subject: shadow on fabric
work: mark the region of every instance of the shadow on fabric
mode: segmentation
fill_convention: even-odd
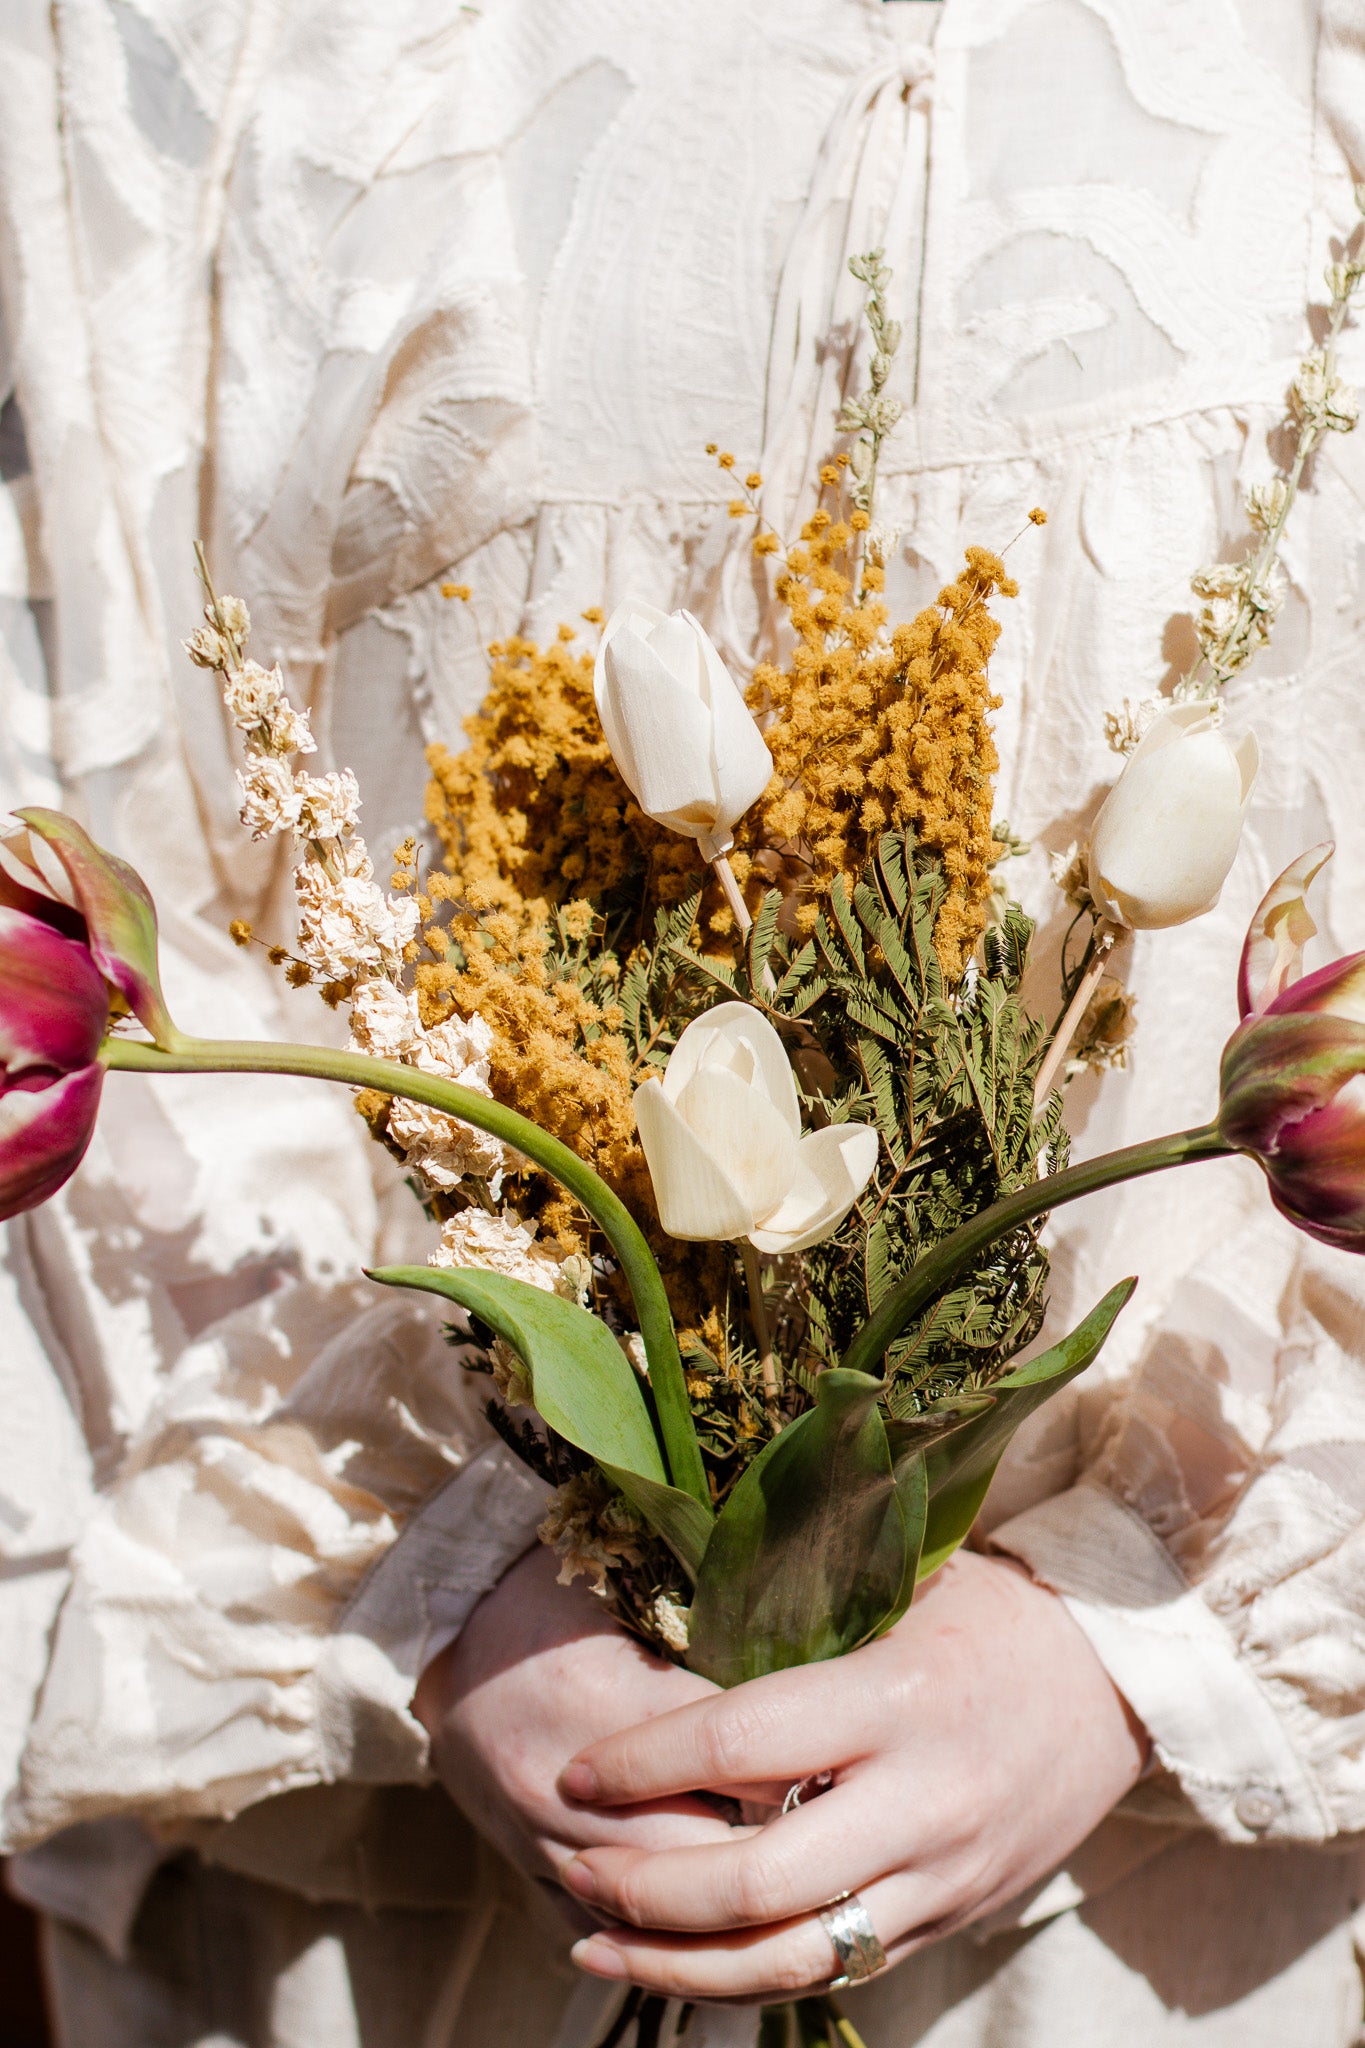
[[[38,1954],[38,1933],[36,1917],[12,1898],[0,1881],[0,2040],[6,2048],[50,2048],[51,2041]]]

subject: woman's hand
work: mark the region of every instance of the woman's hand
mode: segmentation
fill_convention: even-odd
[[[685,1796],[640,1801],[628,1811],[608,1811],[563,1800],[556,1781],[573,1752],[605,1735],[715,1694],[712,1684],[653,1656],[615,1625],[585,1587],[556,1584],[556,1559],[539,1547],[525,1556],[477,1606],[460,1636],[425,1669],[413,1707],[431,1736],[434,1765],[447,1790],[483,1833],[528,1874],[540,1878],[557,1874],[574,1852],[592,1844],[614,1843],[644,1849],[720,1842],[731,1832],[713,1809]]]
[[[926,1587],[907,1616],[885,1638],[839,1660],[792,1669],[695,1702],[583,1749],[560,1778],[564,1793],[607,1816],[703,1787],[728,1788],[764,1779],[787,1783],[832,1768],[834,1789],[761,1827],[708,1843],[649,1850],[625,1841],[584,1850],[560,1874],[576,1896],[622,1924],[594,1934],[574,1950],[583,1969],[688,1999],[750,2000],[796,1994],[827,1983],[839,1968],[816,1910],[845,1892],[857,1891],[891,1962],[1004,1904],[1062,1861],[1136,1781],[1146,1760],[1146,1737],[1062,1602],[1008,1563],[961,1552]]]

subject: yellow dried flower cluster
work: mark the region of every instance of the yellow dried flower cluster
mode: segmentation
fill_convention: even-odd
[[[445,868],[417,887],[414,847],[399,849],[393,882],[417,893],[424,945],[413,973],[423,1025],[479,1017],[491,1028],[490,1089],[565,1142],[617,1191],[645,1226],[662,1265],[680,1326],[700,1330],[725,1281],[725,1249],[677,1242],[658,1229],[647,1167],[635,1130],[633,1092],[641,1077],[614,990],[634,948],[651,934],[654,912],[705,885],[700,925],[708,945],[733,944],[733,917],[691,839],[660,827],[642,814],[614,765],[595,709],[592,654],[565,627],[545,648],[518,636],[490,647],[489,689],[460,753],[433,745],[426,815],[442,841]],[[775,879],[792,892],[798,918],[808,924],[840,874],[850,886],[882,831],[908,823],[943,863],[947,887],[935,937],[947,974],[958,978],[983,928],[997,846],[991,831],[993,749],[986,664],[1000,629],[986,608],[993,593],[1014,594],[997,557],[971,549],[963,575],[913,622],[887,633],[881,567],[865,560],[855,596],[851,558],[867,515],[841,521],[821,509],[781,567],[776,586],[796,638],[788,663],[758,669],[750,699],[765,725],[777,772],[765,796],[739,824],[732,867],[754,896]],[[584,1218],[549,1176],[527,1173],[518,1183],[518,1207],[571,1249],[585,1249]],[[592,972],[568,956],[581,945]]]
[[[475,909],[519,910],[528,903],[561,904],[576,896],[598,901],[634,873],[645,870],[647,904],[679,901],[698,885],[702,872],[694,843],[655,824],[640,811],[612,761],[594,703],[592,655],[558,639],[544,650],[523,638],[491,646],[489,688],[481,710],[465,723],[469,745],[458,756],[439,744],[428,748],[427,818],[439,834],[458,897]]]
[[[648,1171],[635,1129],[632,1093],[640,1077],[608,984],[618,958],[595,944],[596,1000],[563,961],[563,945],[601,936],[600,903],[628,880],[641,896],[639,922],[626,934],[625,951],[650,929],[655,904],[682,900],[702,879],[695,845],[644,818],[615,769],[596,714],[590,656],[559,637],[545,649],[519,638],[494,646],[485,704],[465,725],[470,743],[458,757],[440,745],[431,747],[427,813],[445,848],[445,873],[430,875],[422,901],[425,956],[414,969],[423,1023],[480,1015],[493,1031],[489,1078],[494,1097],[515,1107],[569,1146],[608,1181],[647,1229],[684,1328],[699,1319],[713,1296],[724,1253],[667,1238],[657,1226]],[[582,1212],[549,1176],[529,1174],[518,1199],[523,1210],[573,1249],[584,1249]]]
[[[427,1029],[454,1016],[482,1019],[491,1031],[488,1081],[494,1099],[510,1104],[574,1150],[623,1198],[648,1234],[683,1330],[699,1324],[723,1279],[724,1248],[681,1243],[665,1235],[657,1224],[648,1169],[636,1133],[632,1097],[639,1078],[618,1006],[594,999],[554,955],[550,908],[543,901],[481,914],[455,901],[449,921],[442,921],[445,904],[456,897],[457,885],[444,876],[431,876],[421,903],[431,920],[424,928],[425,954],[413,969],[420,1016]],[[518,1214],[535,1222],[543,1238],[558,1240],[565,1256],[590,1252],[587,1219],[573,1198],[549,1175],[527,1165],[513,1174]],[[558,914],[558,932],[569,940],[586,937],[595,915],[587,904],[577,901]],[[357,1103],[378,1136],[386,1134],[390,1098],[365,1090]]]
[[[959,979],[984,928],[991,889],[990,868],[1001,852],[992,830],[993,778],[998,764],[989,717],[1000,701],[990,690],[987,665],[1001,628],[988,609],[991,596],[1017,593],[998,557],[981,548],[968,549],[963,573],[913,620],[887,633],[882,568],[865,563],[856,596],[850,556],[859,515],[844,523],[821,509],[806,525],[776,584],[798,641],[785,667],[759,665],[750,697],[774,757],[776,780],[737,835],[764,871],[778,855],[785,880],[798,879],[798,923],[809,928],[837,876],[850,888],[880,835],[890,827],[913,826],[922,845],[940,858],[947,886],[934,937],[947,978]]]
[[[507,1102],[563,1140],[628,1199],[646,1194],[648,1179],[633,1128],[631,1056],[620,1030],[621,1010],[592,1001],[577,980],[555,969],[545,903],[480,913],[457,901],[449,922],[429,925],[426,932],[428,952],[443,951],[445,957],[419,961],[414,973],[422,1021],[429,1026],[456,1013],[467,1019],[480,1015],[493,1031],[489,1081],[496,1100]],[[576,1209],[563,1195],[564,1214],[542,1214],[542,1228],[571,1236]],[[433,909],[457,888],[447,877],[433,876],[428,885]],[[584,904],[573,909],[592,915]]]

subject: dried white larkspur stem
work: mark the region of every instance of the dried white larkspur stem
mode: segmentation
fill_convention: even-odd
[[[1294,453],[1286,471],[1249,490],[1246,508],[1250,524],[1262,536],[1260,546],[1239,563],[1211,565],[1196,576],[1192,587],[1203,603],[1197,626],[1201,652],[1199,660],[1175,690],[1176,701],[1214,697],[1268,641],[1284,597],[1285,583],[1277,554],[1308,460],[1328,433],[1353,431],[1359,416],[1359,399],[1337,368],[1337,346],[1354,297],[1365,276],[1365,254],[1359,229],[1352,239],[1353,255],[1326,268],[1329,308],[1325,340],[1303,358],[1291,390],[1292,416],[1298,428]]]

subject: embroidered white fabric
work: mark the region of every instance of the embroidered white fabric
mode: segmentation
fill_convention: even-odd
[[[1036,849],[1013,869],[1053,960],[1066,919],[1045,860],[1084,829],[1116,767],[1100,730],[1104,711],[1158,686],[1191,652],[1187,576],[1238,539],[1240,488],[1261,476],[1331,237],[1347,230],[1365,160],[1365,29],[1351,0],[714,0],[679,9],[459,0],[12,0],[0,24],[0,627],[0,794],[72,805],[147,876],[163,909],[171,1006],[189,1028],[296,1037],[336,1028],[226,942],[230,916],[285,929],[280,868],[237,827],[228,736],[206,679],[176,652],[197,608],[189,543],[202,530],[221,582],[252,604],[257,657],[281,660],[329,755],[361,772],[367,833],[381,855],[420,816],[423,738],[452,738],[482,692],[482,641],[515,628],[542,634],[628,592],[693,609],[743,663],[772,623],[706,441],[759,462],[791,522],[843,385],[858,301],[846,254],[884,241],[907,334],[896,387],[910,409],[882,464],[882,515],[903,531],[889,595],[904,611],[953,572],[965,542],[1004,544],[1042,503],[1050,524],[1020,541],[998,660],[1001,811]],[[489,1440],[418,1306],[373,1303],[357,1271],[379,1254],[423,1255],[421,1219],[343,1100],[319,1083],[115,1078],[89,1160],[63,1198],[7,1230],[0,1454],[0,1778],[11,1845],[120,1812],[179,1824],[329,1778],[420,1779],[425,1748],[406,1706],[414,1661],[459,1618],[421,1610],[422,1589],[489,1583],[530,1537],[534,1488],[449,1481]],[[1148,1809],[1242,1840],[1365,1830],[1365,1643],[1359,1623],[1365,1469],[1365,1268],[1298,1237],[1272,1214],[1255,1168],[1233,1161],[1133,1185],[1058,1218],[1053,1324],[1075,1320],[1123,1270],[1144,1283],[1099,1366],[1027,1431],[991,1497],[995,1539],[1062,1591],[1155,1736],[1166,1774],[1141,1791]],[[1130,1072],[1074,1086],[1070,1115],[1081,1155],[1208,1116],[1244,922],[1270,875],[1306,843],[1334,836],[1324,950],[1365,938],[1361,545],[1365,434],[1326,447],[1289,529],[1290,598],[1271,652],[1229,693],[1230,726],[1256,725],[1266,761],[1241,857],[1213,916],[1136,942],[1127,971],[1141,1014]],[[400,1629],[365,1581],[405,1560]],[[469,608],[438,595],[452,571],[476,592]]]

